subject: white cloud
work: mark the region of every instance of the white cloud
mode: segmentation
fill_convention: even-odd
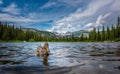
[[[94,26],[93,23],[89,23],[84,26],[86,27],[93,27]]]
[[[24,15],[26,16],[21,16],[22,12],[21,14],[21,9],[19,9],[15,3],[12,3],[6,7],[2,7],[1,9],[2,13],[0,13],[0,21],[10,22],[19,23],[24,23],[22,22],[26,23],[35,22],[33,23],[37,22],[41,22],[40,18],[39,20],[37,14],[35,16],[35,13],[31,13]],[[38,18],[35,18],[36,17]]]
[[[45,9],[50,7],[56,5],[56,2],[49,2],[51,1],[48,2],[41,7],[39,8],[41,9]]]
[[[15,3],[12,3],[6,7],[2,7],[1,9],[2,13],[0,13],[0,21],[9,22],[20,23],[24,23],[22,22],[26,23],[35,22],[40,22],[40,20],[38,19],[32,18],[33,15],[32,14],[27,16],[24,16],[24,17],[20,15],[21,13],[21,9],[19,9]],[[2,0],[0,0],[0,1],[1,1]]]
[[[0,0],[0,5],[4,3],[2,2],[4,1]]]
[[[96,23],[95,24],[96,28],[98,26],[103,26],[103,25],[106,21],[107,17],[111,15],[111,13],[108,13],[104,15],[100,15],[97,19]]]
[[[95,22],[90,22],[83,27],[85,28],[89,28],[89,30],[93,30],[91,29],[99,26],[103,26],[106,21],[106,20],[111,14],[112,13],[108,13],[104,15],[99,15],[99,16]]]
[[[67,17],[63,18],[62,21],[69,22],[71,23],[72,22],[80,20],[80,19],[85,17],[92,16],[94,14],[101,8],[105,5],[109,3],[111,3],[107,0],[108,1],[104,2],[100,0],[98,1],[94,1],[88,5],[87,9],[83,11],[84,12],[78,11],[82,8],[79,9],[79,8],[76,10],[77,11],[71,14]],[[60,19],[60,21],[61,21],[61,20]]]
[[[117,9],[113,7],[120,7],[119,3],[120,1],[116,0],[118,2],[114,2],[114,0],[104,0],[106,1],[102,0],[92,0],[92,2],[90,2],[85,10],[81,11],[78,11],[81,9],[79,8],[73,13],[72,13],[69,15],[55,22],[53,28],[52,26],[51,31],[59,32],[60,34],[60,32],[75,31],[82,29],[90,29],[92,28],[87,26],[97,26],[95,27],[103,25],[103,23],[107,22],[104,20],[107,19],[108,16],[112,15],[112,13],[116,10],[114,9],[118,10],[118,9],[120,10],[119,8]],[[71,25],[71,27],[68,26]],[[86,24],[87,23],[89,24]]]
[[[4,13],[0,13],[0,21],[4,21],[7,22],[5,21],[10,22],[40,22],[40,20],[32,19],[20,16],[15,16],[8,14]]]
[[[47,14],[34,12],[31,12],[25,15],[26,16],[18,15],[14,15],[7,13],[0,13],[0,21],[10,22],[19,23],[17,24],[22,23],[22,24],[25,23],[38,23],[39,21],[39,23],[48,21],[53,20],[54,20],[59,17],[55,17],[57,14],[50,16],[52,15]],[[42,17],[42,18],[41,19],[41,17]]]
[[[20,14],[20,10],[15,3],[11,3],[10,5],[2,9],[3,12],[5,12],[16,15]]]

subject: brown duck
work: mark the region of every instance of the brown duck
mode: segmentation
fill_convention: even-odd
[[[37,52],[37,55],[48,54],[49,54],[50,50],[49,49],[49,44],[47,43],[45,43],[43,47],[40,45],[38,46],[37,50],[36,54]]]

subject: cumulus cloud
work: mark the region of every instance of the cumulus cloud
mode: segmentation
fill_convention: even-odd
[[[108,13],[104,15],[100,15],[97,19],[96,24],[95,22],[95,26],[103,26],[103,25],[105,22],[107,18],[107,17],[111,15],[111,13]]]
[[[14,3],[12,3],[6,7],[1,8],[1,11],[4,13],[0,13],[0,21],[11,22],[17,23],[15,22],[20,23],[24,23],[22,22],[26,23],[35,22],[40,22],[40,20],[32,17],[36,17],[32,14],[29,14],[25,16],[21,16],[21,9],[19,9],[17,5]]]
[[[20,15],[21,13],[21,9],[19,9],[15,3],[12,3],[6,7],[1,8],[1,11],[4,13],[0,13],[0,21],[6,21],[4,22],[8,21],[6,22],[12,22],[16,23],[16,22],[20,23],[24,22],[24,23],[28,22],[26,23],[31,22],[40,22],[40,20],[31,18],[32,16],[33,15],[24,16],[24,17]]]
[[[106,21],[106,20],[111,14],[112,13],[108,13],[104,15],[99,15],[99,16],[95,22],[90,22],[84,26],[84,28],[88,28],[88,30],[92,30],[94,28],[98,27],[103,26]]]
[[[39,22],[41,20],[36,20],[24,17],[20,16],[15,16],[4,13],[0,13],[0,19],[1,17],[0,21],[15,22]]]
[[[19,14],[20,14],[20,9],[16,7],[18,6],[14,3],[11,3],[10,5],[2,9],[3,12],[5,12],[16,15]]]
[[[91,22],[85,25],[85,27],[94,27],[103,26],[103,25],[106,21],[107,17],[111,15],[111,13],[108,13],[104,15],[99,15],[99,16],[96,21],[97,22],[92,22],[91,24]]]
[[[120,4],[120,1],[118,0],[116,0],[114,3],[114,0],[104,0],[106,1],[100,0],[93,0],[88,4],[87,8],[81,11],[79,10],[82,8],[79,8],[74,12],[55,22],[54,25],[50,30],[52,31],[59,32],[59,33],[62,32],[75,31],[83,29],[91,29],[92,25],[93,27],[102,26],[105,22],[106,24],[105,18],[106,20],[108,16],[112,16],[115,15],[114,12],[119,11],[120,11],[120,9],[114,8],[115,7],[120,7],[119,2]]]

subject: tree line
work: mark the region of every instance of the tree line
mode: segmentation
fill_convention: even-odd
[[[3,41],[40,41],[41,39],[41,35],[38,35],[37,33],[30,31],[28,31],[24,32],[21,27],[17,28],[16,26],[15,28],[13,24],[12,26],[7,24],[8,23],[4,23],[0,22],[0,40]]]
[[[110,28],[108,25],[106,29],[103,25],[101,32],[99,29],[99,26],[97,29],[95,28],[91,31],[89,32],[89,36],[84,36],[83,32],[81,35],[81,37],[74,37],[74,35],[61,37],[56,36],[52,37],[46,36],[42,36],[42,34],[39,34],[35,32],[31,31],[23,31],[21,27],[18,27],[20,28],[13,26],[15,25],[10,25],[6,23],[0,22],[0,41],[64,41],[68,42],[71,41],[69,42],[78,41],[120,41],[120,17],[118,17],[117,24],[118,25],[114,26],[112,25]]]
[[[94,28],[89,34],[89,39],[87,40],[92,41],[120,41],[120,17],[118,17],[117,24],[118,25],[114,26],[113,25],[110,27],[106,26],[108,27],[106,29],[103,25],[102,30],[102,31],[99,30],[99,26],[98,29]]]

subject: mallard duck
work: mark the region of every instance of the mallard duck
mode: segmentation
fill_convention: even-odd
[[[50,50],[49,49],[49,44],[47,43],[45,43],[43,47],[40,45],[38,46],[37,50],[36,54],[37,52],[37,55],[48,54],[49,54]]]

